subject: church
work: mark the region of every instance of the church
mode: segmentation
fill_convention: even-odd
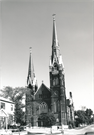
[[[56,24],[55,15],[53,15],[53,29],[52,34],[53,32],[52,41],[52,52],[50,60],[49,69],[49,75],[50,81],[49,79],[50,84],[50,88],[49,88],[42,82],[41,86],[38,88],[37,82],[35,74],[34,68],[31,51],[30,50],[29,63],[27,79],[27,83],[26,102],[26,122],[27,126],[29,124],[32,126],[45,126],[45,121],[41,120],[40,117],[41,114],[45,114],[52,113],[54,116],[56,120],[56,124],[59,125],[67,125],[69,121],[74,121],[74,108],[72,96],[72,92],[69,93],[69,99],[66,98],[65,78],[64,65],[63,66],[62,56],[60,52],[60,48],[59,43],[57,37]]]

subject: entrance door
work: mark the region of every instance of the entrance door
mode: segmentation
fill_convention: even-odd
[[[41,127],[41,121],[39,117],[38,120],[38,127]]]

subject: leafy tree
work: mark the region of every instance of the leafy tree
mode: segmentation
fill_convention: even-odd
[[[75,124],[78,128],[79,124],[85,123],[84,122],[84,116],[85,116],[83,111],[82,110],[78,110],[76,113],[76,116],[75,121],[76,123]]]
[[[94,112],[90,109],[86,109],[85,113],[86,111],[86,116],[91,117],[91,116],[93,113]]]
[[[2,90],[1,91],[2,95],[4,98],[8,98],[12,101],[14,102],[15,100],[15,98],[17,91],[15,91],[12,87],[8,86],[6,87]]]
[[[13,116],[12,114],[9,114],[8,123],[8,125],[11,125],[12,124]]]
[[[51,114],[47,113],[49,114],[42,113],[39,118],[43,123],[44,128],[45,127],[49,127],[56,124],[56,120],[53,114],[49,113]]]
[[[14,112],[15,116],[14,114],[15,117],[14,118],[16,122],[16,123],[20,123],[22,125],[26,124],[25,123],[24,116],[25,114],[22,109],[22,103],[20,101],[16,101],[15,104],[15,114]]]
[[[16,98],[18,98],[18,95],[20,99],[18,100],[22,100],[23,95],[26,93],[26,88],[22,87],[19,87],[13,88],[9,86],[5,87],[2,91],[1,89],[1,96],[5,98],[9,98],[11,101],[15,102]]]
[[[53,114],[50,113],[50,115],[48,112],[47,117],[48,115],[48,120],[49,126],[55,125],[56,123],[56,119]]]
[[[14,115],[16,123],[20,123],[21,125],[25,123],[24,116],[25,118],[25,114],[22,109],[24,107],[26,107],[22,104],[21,100],[22,101],[23,96],[26,92],[26,88],[21,87],[13,88],[8,86],[6,87],[2,90],[1,91],[1,95],[5,98],[7,98],[14,102],[15,102],[15,111]]]
[[[79,124],[89,124],[93,123],[93,121],[91,117],[93,113],[94,112],[90,109],[86,109],[86,111],[81,110],[75,111],[74,115],[75,113],[75,126],[79,126]]]
[[[87,124],[91,124],[92,122],[92,117],[91,116],[93,115],[93,111],[90,109],[86,109],[85,113],[86,113],[87,120]]]

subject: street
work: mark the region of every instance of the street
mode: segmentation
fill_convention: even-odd
[[[92,132],[92,134],[93,135],[94,135],[94,124],[93,124],[91,125],[90,125],[86,127],[79,129],[66,129],[64,132],[65,135],[85,135],[86,131],[87,132]],[[90,133],[86,135],[90,135],[89,134],[91,135],[91,134],[91,133]]]
[[[86,127],[79,129],[65,129],[64,131],[64,135],[89,135],[94,135],[94,124],[90,125]],[[32,135],[30,134],[35,135],[63,135],[62,133],[51,133],[53,134],[44,133],[40,132],[42,133],[37,133],[37,129],[35,129],[36,131],[36,133],[32,133],[27,134],[27,131],[15,132],[14,132],[10,135]],[[10,134],[5,134],[8,135]],[[32,132],[32,130],[30,131]],[[1,131],[0,134],[1,135]],[[88,134],[85,134],[86,133]]]

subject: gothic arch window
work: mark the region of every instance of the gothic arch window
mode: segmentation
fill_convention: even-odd
[[[55,86],[55,77],[53,81],[53,86]]]
[[[54,102],[54,108],[55,112],[59,112],[60,108],[59,109],[60,105],[59,101],[55,101],[57,102]]]
[[[57,101],[55,101],[54,104],[54,111],[55,113],[59,111],[59,107],[58,106],[59,102]]]
[[[53,79],[53,86],[60,84],[59,83],[59,81],[57,77]]]
[[[43,113],[47,113],[48,111],[48,105],[44,102],[42,102],[39,107],[39,110],[40,114]]]
[[[56,78],[56,85],[58,85],[59,81],[58,83],[58,78]]]

